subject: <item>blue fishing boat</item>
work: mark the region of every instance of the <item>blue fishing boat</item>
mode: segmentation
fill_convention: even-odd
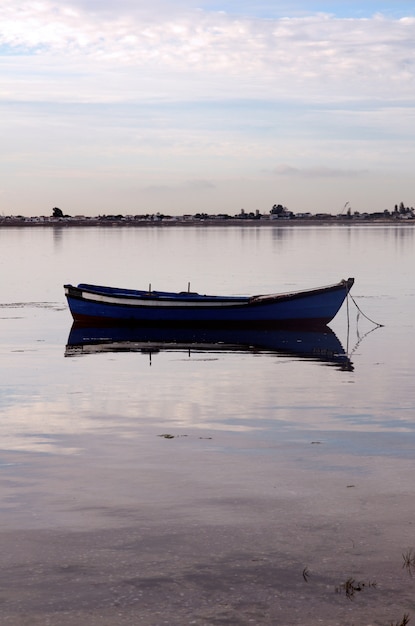
[[[244,326],[248,325],[273,326],[291,325],[296,326],[326,326],[337,314],[354,282],[352,277],[333,285],[294,292],[247,296],[221,296],[203,295],[189,291],[175,293],[163,291],[124,289],[82,283],[77,286],[64,285],[65,293],[72,316],[75,322],[86,324],[117,324],[212,325]]]

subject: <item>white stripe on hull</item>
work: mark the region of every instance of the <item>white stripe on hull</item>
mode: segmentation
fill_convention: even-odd
[[[183,300],[168,300],[158,299],[152,300],[148,299],[126,298],[121,298],[91,293],[81,291],[82,299],[94,302],[132,307],[153,307],[157,308],[164,307],[178,307],[192,309],[219,307],[235,307],[246,306],[250,300],[236,301],[203,301],[191,300],[187,301]]]

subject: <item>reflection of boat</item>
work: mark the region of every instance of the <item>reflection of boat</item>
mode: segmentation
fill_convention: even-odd
[[[128,326],[88,327],[74,323],[68,338],[65,356],[74,356],[107,352],[139,352],[150,354],[162,351],[227,352],[263,353],[295,356],[301,359],[307,359],[341,365],[341,369],[351,369],[351,363],[335,333],[328,327],[322,327],[318,330],[273,329],[265,330],[254,329],[204,328],[172,328],[145,326]]]
[[[353,277],[333,285],[309,290],[278,294],[247,296],[207,296],[188,291],[179,293],[152,291],[150,286],[148,291],[115,288],[84,284],[64,286],[68,304],[74,320],[80,323],[108,323],[195,324],[244,325],[261,324],[261,326],[288,324],[310,326],[326,325],[336,315],[354,282]]]

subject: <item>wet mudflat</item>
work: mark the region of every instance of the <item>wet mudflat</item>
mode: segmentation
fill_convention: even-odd
[[[3,264],[14,254],[14,278],[4,285],[0,307],[0,545],[2,564],[0,576],[0,623],[16,625],[213,625],[217,624],[383,626],[401,623],[405,614],[415,620],[413,561],[415,545],[414,451],[415,409],[413,317],[415,291],[410,281],[413,230],[285,229],[235,232],[228,228],[224,231],[114,232],[23,232],[0,233]],[[154,350],[129,345],[128,349],[88,344],[84,350],[68,350],[71,322],[63,297],[62,283],[81,281],[140,287],[150,282],[160,288],[204,281],[204,291],[223,293],[268,292],[326,284],[354,274],[354,296],[361,309],[386,326],[376,329],[350,306],[349,319],[344,310],[332,326],[336,339],[350,357],[352,368],[332,356],[318,336],[313,353],[304,354],[305,336],[289,337],[289,351],[273,345],[175,347],[160,345]],[[119,250],[119,266],[107,263],[108,249]],[[304,250],[310,276],[304,277]]]
[[[403,549],[413,544],[412,458],[365,459],[339,453],[332,433],[317,445],[306,433],[297,443],[285,439],[278,444],[255,440],[255,452],[249,437],[216,433],[209,439],[199,439],[201,433],[177,433],[173,439],[160,438],[150,430],[140,443],[122,444],[122,460],[112,440],[102,436],[92,444],[103,453],[92,458],[70,456],[45,464],[44,458],[32,458],[28,475],[25,454],[6,454],[1,461],[16,469],[8,482],[3,476],[1,551],[2,556],[1,623],[18,624],[292,624],[391,624],[413,605],[413,580],[402,558]],[[345,583],[351,578],[359,588],[352,597],[346,593]]]

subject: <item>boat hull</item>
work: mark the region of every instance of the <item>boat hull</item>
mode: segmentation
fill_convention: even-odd
[[[73,319],[79,324],[110,324],[211,325],[245,326],[249,325],[272,326],[290,325],[299,326],[325,326],[335,317],[353,284],[354,279],[347,279],[334,285],[298,292],[247,297],[205,296],[191,293],[147,292],[82,284],[77,286],[65,285],[65,293]]]

